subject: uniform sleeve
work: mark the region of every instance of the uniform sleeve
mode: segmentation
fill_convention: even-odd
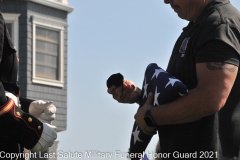
[[[33,103],[34,100],[21,97],[19,99],[21,107],[21,108],[24,112],[29,113],[29,107],[32,101]]]
[[[233,25],[229,25],[228,23],[223,23],[225,24],[215,25],[211,26],[213,27],[205,26],[203,30],[205,31],[201,33],[200,32],[199,36],[196,41],[197,41],[196,54],[196,61],[197,63],[206,62],[223,62],[239,66],[240,45],[239,44],[240,34],[239,29]]]
[[[1,106],[0,113],[0,127],[2,128],[0,131],[1,135],[6,135],[24,147],[28,149],[30,149],[34,147],[39,140],[41,136],[43,129],[43,123],[30,114],[23,112],[20,108],[16,107],[16,106],[13,100],[7,98],[7,102],[3,105]]]

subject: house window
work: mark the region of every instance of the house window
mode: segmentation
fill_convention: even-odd
[[[62,87],[64,83],[63,79],[64,75],[63,76],[64,71],[63,70],[64,62],[63,58],[64,58],[63,44],[64,38],[63,40],[64,27],[65,23],[54,20],[47,19],[43,17],[35,16],[33,16],[33,81],[34,83],[38,83],[55,86]]]
[[[1,14],[3,15],[6,25],[6,26],[11,37],[14,45],[15,45],[15,46],[18,51],[18,41],[19,27],[19,23],[18,25],[19,21],[18,19],[20,15],[20,14],[5,13]]]
[[[13,32],[12,25],[13,27],[12,23],[6,23],[6,26],[8,31],[10,35],[10,37],[13,37],[13,33],[12,30]]]
[[[36,77],[38,77],[55,80],[60,80],[59,73],[58,74],[59,62],[60,58],[59,51],[60,42],[59,37],[59,32],[54,30],[49,29],[40,27],[36,27],[36,65]]]

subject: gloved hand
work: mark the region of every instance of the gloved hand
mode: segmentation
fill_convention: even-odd
[[[5,95],[10,98],[13,99],[14,102],[17,107],[18,107],[19,103],[18,102],[18,98],[16,96],[9,92],[5,91]]]
[[[50,101],[48,101],[46,102],[41,100],[37,100],[32,102],[31,103],[29,107],[29,113],[39,119],[43,122],[45,122],[49,124],[51,124],[51,122],[55,119],[56,115],[55,112],[56,114],[56,108],[52,103],[54,102]]]
[[[24,112],[18,107],[16,106],[14,101],[11,97],[9,99],[7,95],[7,102],[0,106],[0,128],[4,128],[0,131],[1,135],[5,135],[21,145],[25,148],[30,149],[34,151],[42,151],[47,149],[48,147],[52,145],[54,140],[58,137],[57,136],[56,132],[48,125],[49,124],[43,123],[38,119],[32,115]]]
[[[29,114],[30,114],[37,118],[44,123],[44,122],[50,124],[51,126],[51,128],[56,129],[56,126],[52,125],[51,125],[56,116],[56,108],[52,103],[54,102],[50,101],[47,101],[47,102],[40,100],[36,100],[32,102],[31,103],[29,107]],[[10,98],[14,100],[15,104],[15,105],[19,107],[18,104],[18,98],[16,96],[9,92],[5,91],[5,95]]]
[[[31,149],[29,149],[33,152],[45,151],[50,147],[53,145],[54,139],[55,141],[57,137],[57,133],[50,127],[52,126],[46,123],[43,123],[43,131],[41,137],[35,146]]]

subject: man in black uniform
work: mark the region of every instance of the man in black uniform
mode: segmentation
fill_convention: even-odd
[[[169,153],[168,159],[214,159],[225,160],[240,159],[240,74],[238,69],[240,57],[240,14],[238,10],[232,6],[229,0],[165,0],[164,2],[171,5],[180,18],[190,21],[188,25],[183,30],[174,47],[167,69],[168,72],[186,84],[189,90],[188,94],[180,98],[169,103],[152,108],[153,94],[149,94],[148,99],[144,106],[139,109],[135,115],[135,119],[138,125],[144,132],[150,134],[157,130],[159,131],[161,153]],[[122,86],[117,88],[114,86],[108,89],[108,93],[112,94],[114,99],[122,103],[137,102],[140,97],[137,91],[138,90],[134,83],[125,79],[122,93]],[[144,117],[151,117],[152,121],[151,124],[146,125]],[[151,107],[152,109],[148,112]]]
[[[56,133],[47,123],[43,123],[37,118],[40,118],[44,111],[44,106],[50,106],[54,110],[47,110],[55,112],[55,108],[51,106],[51,103],[47,103],[42,101],[35,101],[27,99],[20,98],[20,106],[19,104],[17,96],[19,96],[19,88],[16,83],[17,81],[17,75],[18,59],[16,55],[16,51],[8,32],[3,18],[0,12],[0,129],[1,127],[0,134],[1,138],[0,139],[0,159],[9,159],[20,160],[24,159],[23,150],[25,148],[29,149],[34,152],[43,151],[52,145],[54,141],[57,137]],[[35,116],[28,114],[28,110],[34,113]],[[12,157],[8,157],[11,153]],[[50,115],[50,119],[46,120],[52,120]],[[20,109],[21,106],[23,110]]]

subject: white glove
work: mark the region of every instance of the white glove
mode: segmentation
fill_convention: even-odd
[[[10,98],[14,100],[12,101],[14,101],[16,106],[18,107],[18,98],[16,96],[9,92],[5,91],[5,95]]]
[[[50,101],[48,101],[46,102],[41,100],[37,100],[32,102],[31,103],[29,107],[29,114],[30,114],[39,119],[43,122],[45,122],[49,124],[51,124],[51,122],[55,119],[56,115],[55,112],[56,114],[56,108],[52,103],[54,102]]]
[[[31,149],[29,149],[33,152],[45,151],[50,147],[53,145],[54,139],[55,141],[57,137],[57,133],[54,130],[49,124],[45,123],[43,123],[43,131],[41,137],[35,146]]]
[[[53,123],[51,122],[55,119],[56,115],[56,108],[52,103],[54,102],[50,101],[47,101],[47,102],[40,100],[36,100],[31,103],[29,107],[29,114],[30,114],[37,118],[41,121],[50,124],[52,129],[53,127],[56,131],[56,126],[51,125]],[[16,105],[17,106],[18,106],[19,102],[18,98],[16,96],[9,92],[5,91],[5,95],[10,98],[13,99]]]

